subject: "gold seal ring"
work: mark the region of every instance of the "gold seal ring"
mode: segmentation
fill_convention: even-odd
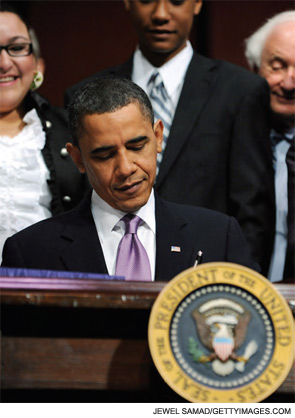
[[[258,402],[268,397],[282,384],[289,372],[294,361],[295,333],[294,322],[290,308],[283,297],[268,280],[255,271],[237,264],[222,262],[215,262],[205,264],[186,270],[178,275],[165,286],[155,301],[149,318],[148,337],[150,351],[155,365],[165,382],[178,394],[188,401],[195,402],[225,403]]]

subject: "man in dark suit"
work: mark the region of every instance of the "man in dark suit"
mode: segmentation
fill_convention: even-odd
[[[114,74],[129,78],[143,88],[152,97],[152,88],[151,81],[156,72],[160,73],[165,89],[165,105],[169,106],[170,115],[166,128],[165,148],[159,168],[155,188],[162,197],[171,201],[209,208],[228,214],[237,218],[250,245],[252,255],[259,261],[263,273],[267,273],[274,238],[275,212],[273,174],[269,141],[269,90],[266,82],[250,72],[226,62],[209,59],[194,52],[188,40],[194,17],[200,13],[202,0],[192,0],[174,1],[170,0],[136,1],[125,0],[126,7],[130,13],[138,36],[139,44],[133,56],[125,63],[98,73],[67,90],[65,103],[69,103],[74,91],[80,86],[96,78],[106,74]],[[165,121],[160,111],[155,114]]]
[[[143,246],[148,266],[149,272],[131,276],[130,280],[169,280],[185,269],[193,266],[198,252],[203,251],[203,262],[218,261],[228,261],[242,264],[255,269],[259,267],[251,260],[249,248],[236,220],[223,214],[206,209],[166,202],[153,191],[153,185],[155,180],[157,153],[161,152],[163,124],[159,119],[154,125],[154,116],[150,101],[142,89],[127,79],[106,77],[83,87],[76,95],[70,107],[69,124],[73,142],[66,145],[68,151],[81,173],[86,173],[93,188],[92,192],[78,207],[67,213],[36,224],[7,239],[3,253],[3,266],[78,271],[128,275],[132,256],[125,256],[128,272],[117,265],[126,235],[132,235],[131,253],[135,246],[138,251],[135,256],[135,268],[140,264],[142,257],[141,251]],[[129,221],[136,218],[140,221],[137,231],[128,231],[126,217]]]
[[[295,162],[294,158],[295,152],[295,10],[290,10],[278,14],[269,19],[246,40],[246,55],[250,68],[266,79],[270,87],[270,102],[272,114],[272,128],[270,134],[270,142],[272,146],[275,175],[276,217],[275,239],[268,277],[272,282],[283,280],[294,279],[295,275],[295,222],[294,218],[295,212]]]

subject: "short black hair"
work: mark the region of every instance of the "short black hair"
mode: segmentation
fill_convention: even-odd
[[[80,137],[83,133],[83,126],[82,119],[87,115],[110,113],[114,112],[132,103],[138,104],[143,117],[150,121],[153,126],[154,122],[154,115],[151,103],[145,92],[137,85],[130,80],[125,78],[113,75],[98,78],[88,84],[81,87],[75,94],[69,106],[69,129],[73,144],[78,146]]]
[[[22,14],[13,6],[9,3],[5,2],[2,2],[0,6],[0,12],[7,12],[12,13],[18,16],[20,19],[25,25],[29,33],[30,26],[28,22]]]
[[[40,46],[39,41],[35,32],[25,17],[15,8],[10,4],[5,2],[2,2],[0,8],[0,12],[6,12],[14,14],[23,22],[26,27],[31,40],[32,45],[33,49],[33,54],[37,60],[38,59],[42,56],[41,55]]]

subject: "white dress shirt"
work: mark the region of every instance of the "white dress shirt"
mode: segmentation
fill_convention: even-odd
[[[0,136],[0,192],[1,196],[0,209],[0,263],[2,258],[2,249],[6,239],[17,232],[41,220],[51,216],[50,206],[52,198],[47,182],[50,177],[49,171],[46,165],[41,152],[45,145],[46,140],[42,125],[35,109],[33,109],[24,116],[23,120],[26,124],[20,133],[14,137]]]
[[[165,88],[172,103],[172,107],[173,118],[178,103],[187,70],[193,55],[193,49],[189,41],[187,41],[186,47],[179,52],[176,56],[171,59],[161,67],[154,67],[144,56],[138,47],[137,48],[134,54],[133,61],[132,81],[138,85],[148,94],[148,84],[152,75],[156,71],[160,72]]]
[[[93,189],[91,201],[91,209],[106,264],[109,275],[115,275],[117,250],[120,241],[125,233],[125,223],[121,220],[127,213],[115,209],[98,196],[96,192]],[[133,213],[141,218],[145,222],[138,227],[137,235],[147,252],[150,263],[152,280],[154,280],[155,276],[156,248],[156,232],[155,209],[155,204],[154,193],[152,189],[150,197],[146,205],[141,208],[137,211]]]

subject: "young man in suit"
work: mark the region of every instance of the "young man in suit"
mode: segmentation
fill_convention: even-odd
[[[246,241],[236,220],[223,214],[206,209],[166,202],[152,191],[156,175],[157,153],[161,152],[163,124],[159,119],[155,124],[151,103],[142,89],[127,79],[108,77],[99,79],[83,87],[75,96],[69,110],[69,125],[73,142],[66,145],[68,151],[81,173],[86,172],[94,191],[76,208],[65,214],[34,225],[7,240],[3,252],[3,266],[93,272],[112,275],[117,274],[125,276],[129,280],[169,280],[182,271],[194,265],[198,251],[203,251],[203,262],[218,261],[229,261],[245,265],[251,268],[259,268],[252,260]],[[121,250],[126,250],[125,238],[133,240],[130,255],[125,255],[126,268],[120,265]],[[137,219],[139,223],[138,229],[128,233],[130,219]],[[134,272],[144,258],[145,270]],[[133,248],[138,251],[134,257]]]
[[[277,281],[295,278],[295,226],[294,222],[295,168],[294,156],[295,152],[294,138],[295,134],[295,10],[290,10],[274,16],[254,32],[246,41],[246,54],[250,67],[268,81],[271,90],[270,101],[272,113],[272,129],[270,135],[270,142],[272,146],[275,171],[276,216],[276,227],[274,248],[268,275],[271,281]]]
[[[226,62],[206,58],[195,52],[188,40],[195,16],[199,14],[202,4],[201,0],[185,0],[179,1],[167,0],[135,1],[124,0],[127,9],[130,14],[138,36],[138,46],[132,57],[125,63],[98,73],[67,90],[66,95],[66,104],[79,86],[105,74],[114,74],[129,78],[143,88],[152,100],[156,116],[163,120],[165,125],[163,150],[158,160],[158,171],[155,188],[162,197],[171,201],[209,208],[228,214],[237,218],[250,245],[252,255],[259,261],[263,272],[267,272],[273,243],[275,216],[273,173],[270,145],[268,139],[270,122],[269,107],[269,90],[265,80],[243,69]],[[163,81],[161,96],[155,97],[152,84]]]

